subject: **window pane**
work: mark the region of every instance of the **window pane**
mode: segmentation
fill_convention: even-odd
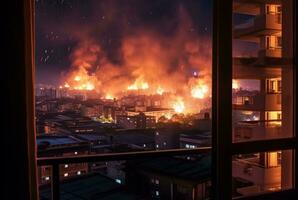
[[[90,163],[84,163],[88,167],[90,171],[86,173],[82,173],[81,168],[70,164],[64,164],[60,166],[60,175],[61,179],[60,192],[61,199],[141,199],[175,199],[188,200],[209,199],[210,195],[211,177],[210,179],[211,167],[211,158],[210,154],[200,154],[198,155],[191,155],[163,157],[148,159],[127,160]],[[50,200],[50,185],[45,185],[41,189],[40,194],[43,200]]]
[[[233,31],[233,97],[233,142],[278,138],[289,137],[293,137],[293,102],[294,92],[293,67],[293,1],[289,0],[274,1],[274,4],[269,1],[250,1],[234,0],[233,7],[233,22],[234,26]]]
[[[280,151],[264,152],[260,152],[249,154],[241,154],[233,156],[232,167],[233,185],[232,189],[233,197],[249,196],[256,195],[262,193],[273,192],[292,188],[293,167],[293,150],[278,150]]]
[[[212,1],[207,0],[193,1],[174,1],[121,0],[56,1],[36,1],[36,83],[35,87],[36,105],[37,144],[40,156],[46,156],[74,154],[75,146],[82,146],[83,150],[89,144],[88,153],[114,152],[187,148],[194,148],[211,145],[211,105],[212,19]]]
[[[36,55],[35,59],[36,67],[35,82],[37,149],[37,157],[82,156],[95,154],[176,149],[193,149],[201,147],[211,146],[211,92],[212,38],[212,0],[202,0],[177,1],[169,0],[159,1],[137,0],[35,0]],[[99,170],[101,175],[108,176],[102,170],[106,173],[115,170],[115,165],[111,162],[92,165],[88,163],[60,165],[60,175],[62,182],[74,177],[90,176]],[[176,188],[182,199],[190,199],[187,195],[196,196],[196,190],[192,190],[189,182],[180,188]],[[41,168],[40,184],[44,185],[50,181],[49,171]],[[165,195],[163,191],[155,191],[154,198]],[[124,171],[127,161],[116,163]],[[122,183],[123,179],[117,178],[110,185]],[[190,158],[182,161],[194,165],[195,161]],[[197,169],[188,168],[182,170],[191,173]],[[177,172],[173,177],[181,175]],[[64,198],[74,199],[74,196]]]

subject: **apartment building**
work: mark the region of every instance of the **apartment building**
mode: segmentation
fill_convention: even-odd
[[[234,52],[233,76],[235,84],[233,84],[233,142],[241,142],[253,140],[262,140],[287,137],[287,132],[285,131],[291,122],[284,123],[283,116],[290,116],[291,102],[287,102],[286,96],[283,92],[291,89],[291,84],[286,85],[288,88],[282,86],[287,79],[291,80],[291,73],[284,71],[287,69],[286,52],[289,47],[285,47],[284,43],[290,39],[289,32],[290,26],[287,26],[287,21],[291,19],[283,14],[287,15],[291,10],[288,3],[283,7],[283,1],[279,0],[255,0],[251,1],[239,0],[234,0],[233,5],[233,14],[246,18],[245,22],[234,24],[233,31],[233,35],[234,43],[241,43],[243,49],[243,45],[254,46],[254,52],[244,53]],[[286,175],[291,169],[291,150],[286,151],[260,152],[250,154],[234,156],[232,165],[234,186],[233,193],[234,196],[242,196],[250,195],[262,192],[274,191],[290,187],[291,184]],[[255,81],[256,87],[252,92],[247,89],[243,89],[247,81]]]

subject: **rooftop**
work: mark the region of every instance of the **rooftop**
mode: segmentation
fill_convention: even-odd
[[[188,160],[183,157],[166,157],[151,159],[145,159],[132,162],[132,167],[136,169],[136,170],[140,170],[153,173],[165,177],[167,177],[172,180],[187,181],[187,182],[198,183],[211,178],[211,156],[208,154],[200,154],[202,155],[197,155],[192,159]]]
[[[60,200],[79,200],[83,199],[102,200],[116,200],[121,198],[121,200],[131,200],[136,199],[136,196],[127,192],[123,190],[123,186],[115,182],[115,180],[109,178],[98,174],[92,174],[90,175],[82,176],[78,178],[73,178],[65,181],[61,183],[60,187],[61,193]],[[51,200],[51,191],[48,185],[47,186],[40,188],[40,200]]]

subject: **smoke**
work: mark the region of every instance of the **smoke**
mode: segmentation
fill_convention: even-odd
[[[194,25],[190,17],[182,5],[177,8],[177,26],[173,28],[171,33],[167,35],[147,27],[138,26],[133,31],[124,25],[121,34],[119,45],[114,53],[117,58],[118,63],[111,59],[110,53],[98,40],[94,34],[83,34],[78,44],[72,52],[70,57],[71,63],[71,69],[63,79],[63,81],[75,89],[86,89],[88,84],[98,93],[103,95],[109,95],[115,97],[120,96],[129,90],[144,90],[148,94],[155,94],[161,92],[168,92],[174,94],[175,98],[179,97],[192,103],[192,105],[195,98],[208,97],[212,94],[209,88],[211,88],[211,43],[209,38],[205,37],[199,37],[198,33],[193,30]],[[197,97],[192,94],[192,89],[197,89]],[[114,12],[108,16],[110,21]],[[206,85],[201,88],[201,85]],[[90,33],[91,31],[85,31]]]

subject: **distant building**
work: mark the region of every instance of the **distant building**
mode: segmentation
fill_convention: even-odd
[[[187,132],[183,134],[180,134],[180,139],[179,137],[180,143],[180,148],[185,148],[192,149],[202,147],[210,147],[212,142],[212,136],[211,132],[203,132],[198,130],[194,130],[196,131]]]
[[[130,115],[120,115],[116,116],[116,123],[121,127],[126,129],[130,129],[141,128],[139,129],[151,128],[155,127],[156,124],[156,120],[154,116],[148,116],[143,113],[141,113],[137,115],[128,116]]]
[[[187,157],[171,157],[128,161],[126,168],[126,176],[127,178],[126,183],[136,194],[140,195],[144,194],[151,195],[151,199],[164,199],[171,200],[180,199],[195,200],[208,199],[210,195],[211,179],[210,181],[211,171],[211,157],[207,155],[199,155],[196,159],[188,160]],[[186,169],[193,169],[190,171],[186,171]]]
[[[66,156],[85,155],[89,154],[90,148],[89,143],[85,142],[73,137],[69,136],[37,136],[37,143],[38,153],[37,151],[38,157],[41,157]],[[65,163],[65,164],[59,166],[60,170],[60,176],[61,180],[67,179],[74,176],[79,176],[88,173],[89,170],[88,163],[69,164]],[[38,180],[40,185],[46,184],[51,182],[51,170],[52,170],[50,166],[42,166],[38,168]]]
[[[117,179],[113,179],[97,173],[93,173],[95,174],[82,175],[78,177],[69,178],[68,180],[64,180],[60,185],[61,196],[59,197],[62,199],[77,199],[81,197],[85,199],[98,199],[109,200],[118,199],[133,200],[140,199],[141,197],[129,192],[124,190],[125,186]],[[50,184],[40,187],[40,200],[51,200],[51,193]]]
[[[174,115],[175,113],[173,109],[164,108],[160,108],[146,107],[146,110],[143,106],[142,108],[143,111],[140,111],[141,109],[140,107],[135,107],[133,111],[126,111],[126,114],[129,116],[134,116],[140,114],[138,113],[143,113],[147,116],[154,116],[157,123],[161,117],[170,117]]]
[[[155,130],[153,129],[120,129],[110,133],[110,143],[115,147],[114,150],[117,151],[117,148],[120,152],[123,147],[126,148],[123,150],[127,151],[140,150],[154,150],[155,148]]]

